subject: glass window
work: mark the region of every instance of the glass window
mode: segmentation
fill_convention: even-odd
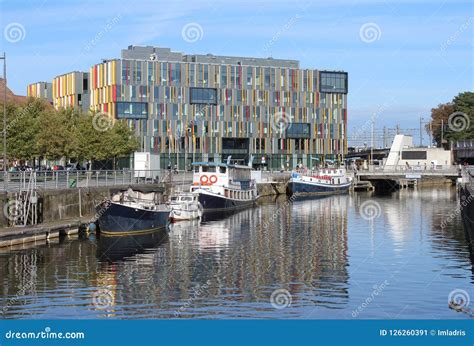
[[[213,88],[190,88],[190,103],[193,104],[217,104],[217,89]]]
[[[348,74],[344,72],[320,72],[320,92],[341,93],[347,93],[348,86],[347,79]]]
[[[289,138],[309,138],[310,136],[310,124],[308,123],[291,123],[291,124],[286,131],[286,137]]]
[[[251,67],[247,67],[247,85],[252,85],[252,72],[253,68]]]
[[[148,104],[144,102],[116,102],[116,110],[117,118],[140,119],[146,119],[148,116]]]

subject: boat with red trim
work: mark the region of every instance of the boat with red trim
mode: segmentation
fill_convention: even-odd
[[[347,193],[352,185],[352,177],[348,175],[344,168],[327,168],[314,171],[312,171],[305,174],[297,172],[292,172],[287,188],[287,192],[292,195],[327,195]]]

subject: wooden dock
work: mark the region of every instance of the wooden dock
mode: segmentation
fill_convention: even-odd
[[[13,227],[0,229],[0,247],[5,247],[27,243],[42,242],[53,238],[57,238],[63,235],[70,235],[78,233],[80,227],[89,219],[73,219],[71,220],[63,220],[56,222],[23,227]]]

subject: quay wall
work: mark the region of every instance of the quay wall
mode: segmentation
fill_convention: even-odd
[[[93,217],[95,214],[95,205],[104,199],[110,197],[118,190],[127,186],[106,186],[102,187],[76,188],[50,190],[38,190],[38,211],[40,223],[46,223],[82,217]],[[286,193],[286,183],[279,182],[257,184],[259,194],[262,196],[274,196]],[[0,228],[4,228],[8,227],[7,213],[3,211],[9,201],[13,201],[16,196],[12,193],[1,192],[0,197],[0,207],[2,212],[0,215]],[[173,188],[170,184],[165,185],[164,197],[168,196]],[[150,188],[151,184],[134,186],[138,187],[145,186]],[[180,188],[181,191],[187,191],[189,188]]]
[[[467,232],[470,236],[471,240],[474,240],[474,187],[468,184],[462,184],[459,189],[459,193],[461,208],[461,213],[463,221],[464,227]]]

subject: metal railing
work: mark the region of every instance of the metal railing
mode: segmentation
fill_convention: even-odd
[[[372,165],[365,168],[360,168],[356,171],[361,174],[366,173],[389,173],[410,174],[414,173],[427,174],[440,174],[438,175],[447,174],[453,174],[458,173],[459,170],[457,166],[449,165],[417,165],[405,166],[401,165],[395,166],[380,166]]]
[[[32,188],[51,189],[58,189],[79,188],[126,185],[137,184],[157,184],[163,182],[188,183],[192,183],[192,172],[161,170],[109,170],[87,171],[77,170],[79,171],[40,171],[0,172],[0,191],[18,191],[27,188],[32,174],[35,179],[35,186]]]

